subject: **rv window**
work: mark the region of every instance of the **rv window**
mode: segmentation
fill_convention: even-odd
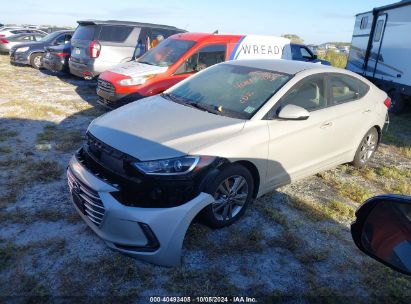
[[[188,59],[183,63],[177,71],[176,74],[181,74],[195,72],[206,68],[218,63],[225,61],[226,48],[226,44],[216,44],[214,45],[209,45],[204,47],[194,54]]]
[[[377,23],[374,35],[374,42],[379,42],[381,38],[383,26],[384,24],[384,20],[379,20]]]
[[[368,21],[368,16],[364,17],[362,17],[360,27],[360,29],[365,29],[367,27]]]
[[[362,98],[368,91],[369,87],[364,83],[356,78],[345,75],[336,75],[330,77],[330,81],[331,95],[334,103],[338,104],[347,102]]]

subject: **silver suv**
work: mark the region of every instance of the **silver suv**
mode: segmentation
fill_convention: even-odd
[[[159,41],[177,33],[184,32],[176,27],[161,25],[122,21],[106,21],[88,20],[86,21],[78,21],[78,26],[72,38],[71,43],[72,47],[69,62],[70,72],[75,75],[87,79],[91,79],[97,76],[102,72],[110,68],[119,63],[129,61],[142,55],[149,49],[157,44]]]

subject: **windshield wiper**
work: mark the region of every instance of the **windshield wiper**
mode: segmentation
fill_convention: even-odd
[[[154,64],[149,62],[143,61],[139,61],[137,62],[149,65],[154,65]]]

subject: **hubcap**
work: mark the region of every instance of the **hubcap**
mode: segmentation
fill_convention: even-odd
[[[364,139],[361,146],[360,157],[361,162],[363,162],[363,163],[369,160],[374,152],[376,148],[377,143],[377,139],[375,135],[371,133],[364,138]]]
[[[223,181],[218,187],[214,195],[215,202],[212,204],[212,208],[214,215],[218,220],[222,221],[229,220],[237,215],[241,210],[244,206],[247,200],[248,194],[248,185],[246,180],[244,177],[237,175],[228,178]]]
[[[34,64],[37,66],[35,67],[40,67],[41,63],[41,57],[40,56],[36,56],[34,59]]]

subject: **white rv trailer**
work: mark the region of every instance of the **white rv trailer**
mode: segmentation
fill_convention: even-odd
[[[392,104],[390,111],[394,113],[398,113],[402,111],[405,101],[411,97],[411,0],[402,0],[404,1],[381,7],[375,8],[371,11],[356,15],[356,19],[348,61],[346,69],[353,71],[366,77],[388,93],[392,99]]]

